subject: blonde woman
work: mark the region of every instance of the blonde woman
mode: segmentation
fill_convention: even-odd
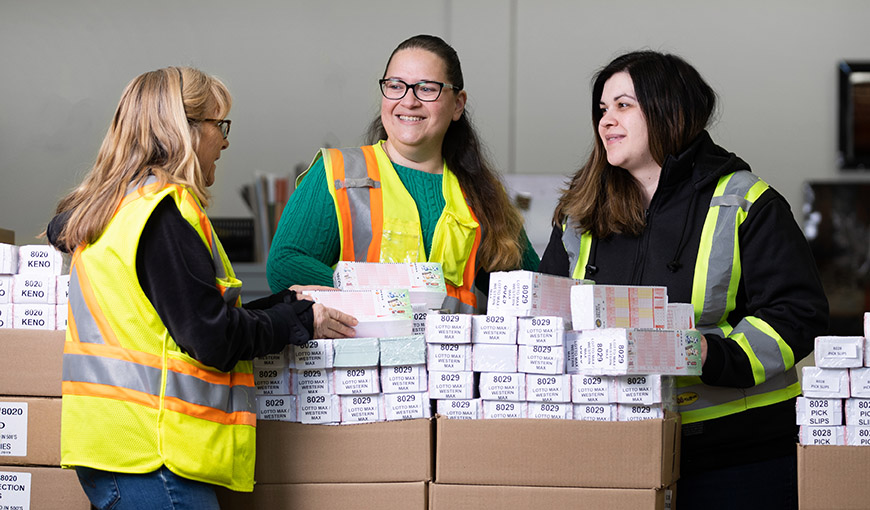
[[[251,359],[280,351],[289,343],[301,344],[313,337],[352,336],[355,318],[296,297],[291,289],[240,307],[241,286],[205,212],[220,153],[229,146],[231,96],[222,82],[193,68],[169,67],[140,75],[126,87],[93,167],[81,185],[61,200],[47,233],[54,246],[72,253],[69,322],[64,353],[62,440],[62,465],[75,468],[84,490],[96,508],[218,508],[214,485],[247,492],[253,489],[256,414]]]

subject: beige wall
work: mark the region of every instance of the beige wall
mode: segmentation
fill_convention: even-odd
[[[124,85],[140,72],[169,65],[193,65],[224,78],[234,95],[232,144],[219,161],[212,216],[248,216],[237,191],[257,170],[282,174],[309,160],[320,145],[355,145],[379,106],[376,84],[391,49],[405,37],[419,33],[440,34],[455,45],[462,60],[474,119],[497,164],[507,173],[568,174],[582,162],[591,143],[589,82],[594,71],[622,51],[646,47],[681,54],[698,67],[721,96],[721,117],[712,134],[721,144],[742,156],[789,200],[799,221],[803,180],[853,177],[836,170],[836,64],[839,59],[870,59],[870,3],[862,1],[798,2],[784,0],[711,2],[629,0],[618,5],[567,0],[365,1],[338,0],[330,2],[213,0],[126,2],[110,0],[36,0],[2,2],[0,15],[0,227],[15,229],[18,244],[30,243],[50,218],[58,198],[79,181],[92,163]]]

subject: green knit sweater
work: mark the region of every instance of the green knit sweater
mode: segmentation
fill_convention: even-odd
[[[333,286],[332,266],[339,261],[340,249],[339,230],[333,201],[327,187],[325,170],[322,157],[314,164],[293,194],[284,210],[272,242],[267,264],[267,278],[273,293],[293,285],[318,285]],[[417,204],[426,254],[430,252],[434,230],[445,206],[442,190],[442,176],[412,169],[394,163],[393,165],[405,187]],[[526,247],[523,254],[522,269],[536,271],[540,260],[523,230],[522,235]],[[480,270],[475,283],[481,291],[487,292],[488,274]]]

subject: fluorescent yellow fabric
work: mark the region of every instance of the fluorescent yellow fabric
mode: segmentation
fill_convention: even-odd
[[[160,189],[153,184],[129,193],[99,240],[76,250],[71,268],[70,315],[64,354],[61,463],[64,467],[83,466],[109,471],[132,473],[148,473],[163,465],[182,477],[245,491],[253,490],[256,412],[251,361],[241,362],[229,373],[207,367],[182,352],[165,327],[139,285],[136,270],[136,255],[139,237],[156,204],[169,195],[215,257],[219,277],[215,283],[229,303],[237,305],[241,284],[234,275],[229,261],[197,199],[181,186],[170,186]]]

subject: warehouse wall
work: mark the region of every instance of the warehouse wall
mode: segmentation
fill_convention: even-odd
[[[217,0],[122,2],[111,0],[11,0],[0,4],[0,227],[16,230],[18,244],[31,243],[49,220],[58,198],[79,182],[92,163],[124,85],[141,72],[169,65],[195,65],[224,79],[234,95],[232,143],[218,163],[212,216],[248,216],[237,190],[258,171],[282,174],[310,160],[318,146],[357,145],[364,127],[378,111],[379,97],[376,86],[389,53],[401,39],[419,33],[435,33],[453,43],[462,58],[472,112],[497,165],[507,174],[570,174],[583,160],[594,136],[589,121],[589,82],[594,71],[618,53],[640,47],[679,53],[695,64],[721,96],[721,116],[712,133],[720,143],[744,157],[756,170],[787,197],[801,222],[801,182],[857,176],[836,170],[836,62],[841,59],[870,59],[870,3],[861,1],[793,2],[782,0],[705,3],[679,0],[660,2],[629,0],[618,5],[567,0],[389,1],[385,0],[316,2],[255,0],[244,2]],[[542,218],[530,230],[545,230]]]

